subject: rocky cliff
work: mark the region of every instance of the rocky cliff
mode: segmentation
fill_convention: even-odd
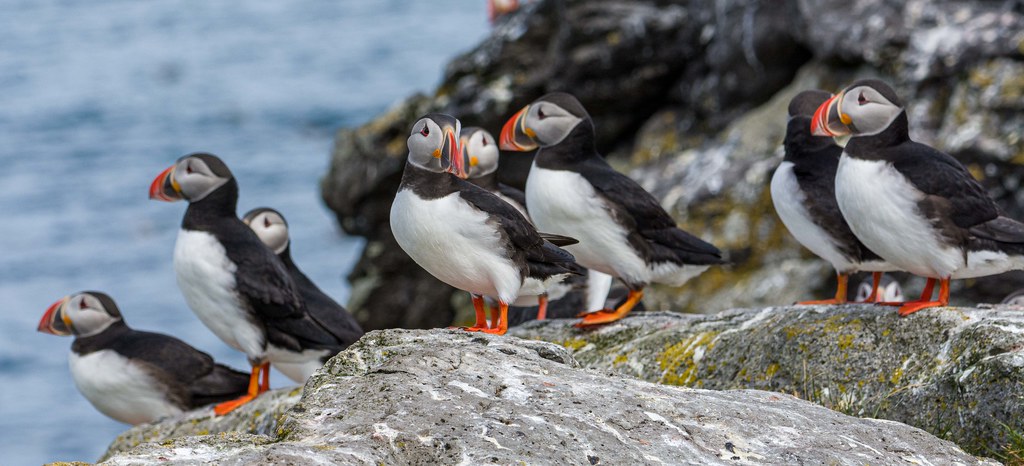
[[[372,332],[335,358],[307,382],[300,397],[286,390],[272,393],[224,418],[212,418],[208,410],[133,428],[114,442],[102,463],[111,465],[160,464],[520,464],[835,464],[998,464],[966,454],[952,443],[898,422],[854,418],[786,394],[755,390],[709,390],[666,386],[581,368],[569,349],[545,342],[444,330],[422,331],[392,330]],[[736,329],[774,319],[754,312],[743,319],[738,313],[721,319],[734,321]],[[667,321],[680,318],[661,315],[627,319],[623,326]],[[554,322],[548,330],[557,334],[562,326]]]
[[[953,154],[967,164],[1011,215],[1024,219],[1024,193],[1017,189],[1024,174],[1024,60],[1024,9],[1018,1],[726,0],[711,2],[652,0],[536,0],[498,24],[489,38],[450,62],[441,85],[429,95],[414,95],[364,126],[339,131],[330,170],[322,182],[322,195],[347,233],[367,237],[367,248],[350,277],[354,290],[349,306],[368,328],[443,326],[454,316],[453,291],[427,275],[399,250],[388,229],[388,212],[406,156],[405,140],[410,122],[427,111],[442,110],[495,132],[513,111],[546,92],[560,90],[575,93],[593,115],[599,135],[599,150],[655,194],[682,226],[723,249],[734,266],[713,269],[680,289],[652,288],[645,298],[650,307],[697,312],[788,303],[816,294],[828,294],[832,281],[830,268],[801,249],[775,218],[768,193],[768,180],[779,160],[787,99],[804,88],[836,89],[858,77],[876,76],[893,82],[908,103],[914,137]],[[967,302],[994,302],[1024,283],[1019,273],[958,283],[953,296]],[[502,155],[502,175],[509,184],[522,184],[531,157],[511,153]]]

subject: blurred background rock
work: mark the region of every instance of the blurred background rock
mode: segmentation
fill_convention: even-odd
[[[651,287],[645,298],[648,308],[708,313],[733,307],[781,304],[828,294],[834,285],[832,268],[799,246],[776,218],[769,196],[769,178],[780,160],[788,99],[801,89],[835,90],[860,77],[879,77],[893,83],[907,104],[914,138],[950,153],[967,165],[1011,217],[1024,218],[1024,195],[1018,191],[1024,169],[1024,5],[1019,1],[913,1],[827,0],[777,1],[540,0],[526,3],[519,11],[499,19],[489,38],[449,63],[442,82],[431,95],[415,94],[365,125],[338,131],[330,170],[322,181],[322,196],[347,233],[367,238],[367,246],[349,278],[353,287],[349,306],[367,328],[448,326],[465,299],[421,270],[396,245],[388,227],[388,211],[404,166],[406,129],[411,120],[428,111],[443,111],[496,133],[509,115],[547,91],[568,91],[579,97],[594,118],[598,133],[598,151],[656,195],[682,227],[721,247],[733,266],[714,268],[680,288]],[[1024,283],[1024,273],[956,282],[953,295],[958,303],[997,302]],[[500,163],[503,182],[522,187],[531,161],[529,156],[505,152]],[[924,281],[897,274],[910,296],[918,293]]]

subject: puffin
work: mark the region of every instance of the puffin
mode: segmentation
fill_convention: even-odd
[[[500,147],[505,150],[524,152],[538,148],[526,182],[526,201],[533,221],[540,230],[579,239],[579,243],[565,246],[582,266],[619,278],[630,289],[627,299],[615,309],[606,309],[586,314],[578,325],[582,327],[613,322],[626,316],[642,298],[644,287],[651,283],[680,286],[712,265],[724,264],[720,251],[712,245],[680,229],[654,197],[629,177],[614,170],[595,149],[595,130],[591,118],[580,102],[570,94],[558,92],[545,95],[514,114],[504,125],[500,138]]]
[[[235,400],[215,406],[216,414],[225,414],[248,402],[269,389],[269,363],[294,364],[322,357],[338,349],[338,338],[307,311],[301,294],[285,265],[236,214],[239,186],[227,165],[214,154],[196,153],[181,157],[152,181],[149,192],[150,199],[169,202],[187,200],[188,204],[175,245],[173,261],[179,287],[189,307],[210,330],[228,345],[244,353],[252,367],[252,380],[262,377],[256,389]],[[305,380],[295,377],[295,381],[301,383]]]
[[[878,279],[873,273],[871,278],[866,278],[859,283],[854,300],[855,302],[870,303],[889,303],[904,302],[904,296],[902,288],[899,281],[895,280],[891,275],[884,273]]]
[[[323,365],[326,361],[358,340],[364,333],[361,327],[352,315],[342,306],[326,294],[300,270],[293,260],[290,253],[290,240],[287,222],[281,213],[269,207],[261,207],[250,210],[241,218],[256,234],[265,245],[277,254],[296,285],[310,317],[326,331],[325,338],[334,337],[335,344],[321,354],[294,353],[295,361],[272,360],[273,366],[293,380],[304,381]]]
[[[493,194],[514,207],[529,221],[529,215],[525,205],[525,192],[499,182],[498,177],[499,149],[494,137],[487,131],[479,127],[465,127],[460,130],[460,143],[466,180],[489,191]],[[607,295],[610,281],[592,283],[581,275],[571,277],[565,281],[553,284],[552,288],[537,296],[528,295],[519,297],[515,302],[511,303],[509,324],[513,326],[528,320],[545,320],[548,316],[548,301],[556,301],[561,299],[573,290],[582,289],[586,290],[588,300],[599,299],[590,295],[599,295],[602,303]],[[579,312],[563,306],[550,317],[572,317]],[[498,304],[485,297],[485,303],[491,308],[492,320],[497,319]],[[536,313],[525,307],[537,307]]]
[[[991,275],[1024,268],[1024,224],[1005,216],[979,183],[960,162],[948,154],[910,139],[908,118],[902,100],[888,84],[877,78],[856,81],[819,106],[810,124],[812,133],[819,136],[851,136],[843,152],[836,172],[835,191],[839,208],[854,234],[867,247],[898,268],[928,279],[920,299],[901,304],[898,313],[903,317],[922,309],[949,305],[949,280]],[[940,284],[938,300],[931,299],[936,281]]]
[[[115,420],[132,425],[146,423],[211,404],[234,399],[248,392],[251,381],[249,375],[215,362],[211,356],[174,337],[161,334],[134,330],[126,324],[118,307],[109,295],[97,291],[84,291],[60,299],[47,309],[39,322],[38,331],[59,336],[74,336],[68,363],[76,387],[96,409]]]
[[[539,233],[521,212],[489,191],[466,181],[459,140],[461,123],[447,114],[431,113],[415,121],[407,141],[409,152],[402,179],[390,212],[390,225],[397,243],[415,262],[441,281],[472,294],[477,322],[464,330],[498,334],[506,333],[508,326],[508,305],[519,297],[539,295],[578,271],[573,256],[558,246],[574,243],[574,238]],[[498,318],[487,324],[483,296],[495,298],[499,304]]]
[[[858,240],[842,216],[835,198],[835,175],[843,149],[829,137],[811,135],[810,120],[819,106],[832,97],[831,93],[819,90],[808,90],[799,93],[791,100],[788,108],[789,118],[784,142],[785,156],[772,177],[770,187],[771,197],[777,214],[790,233],[804,246],[816,255],[832,264],[837,274],[837,286],[834,298],[822,300],[804,301],[797,304],[839,304],[847,302],[847,287],[850,274],[860,271],[872,271],[873,285],[865,301],[875,302],[882,272],[897,270]]]

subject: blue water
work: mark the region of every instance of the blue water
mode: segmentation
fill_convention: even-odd
[[[156,174],[186,152],[207,151],[223,156],[241,185],[240,212],[265,204],[282,210],[292,227],[294,259],[329,293],[344,303],[349,293],[343,278],[358,254],[362,242],[342,236],[319,198],[318,181],[326,170],[334,129],[362,123],[412,92],[429,89],[437,82],[446,59],[474,45],[487,31],[484,0],[380,1],[298,0],[266,2],[188,1],[6,1],[0,2],[0,235],[0,430],[0,465],[17,465],[59,460],[96,460],[111,440],[127,427],[100,414],[75,390],[65,363],[71,339],[36,333],[35,326],[47,306],[66,294],[85,289],[105,290],[117,301],[130,326],[173,334],[234,367],[245,368],[245,358],[219,341],[188,310],[176,286],[170,258],[184,205],[148,201],[147,187]],[[290,385],[285,377],[274,375],[274,386]]]

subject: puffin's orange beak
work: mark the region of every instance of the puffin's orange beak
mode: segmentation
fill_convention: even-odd
[[[442,166],[448,165],[446,171],[455,175],[461,178],[466,178],[466,173],[463,160],[462,149],[456,134],[456,130],[452,128],[444,128],[444,143],[440,150],[439,156],[443,161]]]
[[[37,331],[54,335],[61,336],[71,335],[70,324],[62,310],[70,298],[64,297],[53,304],[48,308],[42,317],[37,327]],[[56,318],[59,313],[61,319],[57,320]]]
[[[153,181],[149,189],[149,199],[170,202],[178,201],[183,199],[181,192],[180,186],[173,177],[173,171],[175,167],[173,165],[160,173]]]
[[[525,117],[530,106],[527,105],[508,120],[503,127],[499,141],[499,147],[503,150],[522,152],[535,150],[538,146],[534,139],[535,135],[533,130],[525,126]]]
[[[851,122],[850,117],[841,112],[841,103],[845,92],[841,92],[823,103],[818,107],[813,116],[811,123],[811,131],[814,136],[827,136],[834,137],[852,134],[848,126]]]

